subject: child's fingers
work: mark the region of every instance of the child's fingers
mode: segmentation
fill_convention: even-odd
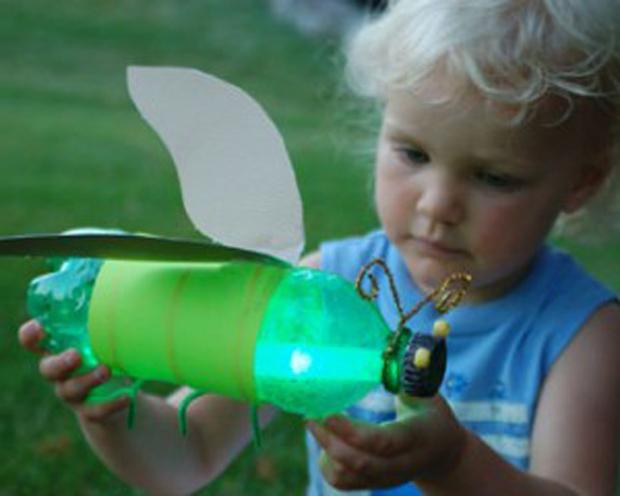
[[[80,411],[80,416],[87,421],[92,422],[99,422],[113,418],[118,413],[127,409],[130,403],[130,399],[127,395],[112,401],[90,406],[91,405],[83,407]]]
[[[418,456],[413,446],[408,452],[400,453],[394,456],[378,456],[371,450],[363,450],[351,445],[320,425],[312,422],[308,424],[317,441],[323,450],[325,459],[320,465],[324,476],[331,485],[340,489],[356,489],[372,487],[380,488],[393,486],[404,483],[412,479],[415,473]]]
[[[40,346],[41,340],[45,337],[45,333],[41,325],[36,320],[32,319],[24,323],[18,330],[18,340],[23,347],[34,353],[43,354],[44,350]]]
[[[397,455],[410,449],[412,444],[415,444],[415,430],[404,422],[392,422],[386,425],[378,425],[353,421],[342,415],[333,415],[325,420],[323,427],[340,438],[349,445],[381,457],[388,457]]]
[[[350,470],[343,464],[338,461],[328,457],[325,451],[321,451],[319,459],[319,465],[325,479],[333,486],[341,490],[351,490],[370,487],[371,483],[365,479],[364,475]]]
[[[338,468],[338,473],[346,471],[357,474],[364,474],[371,473],[375,466],[379,465],[379,459],[370,453],[359,450],[355,447],[350,445],[320,425],[312,422],[308,425],[318,443],[334,462],[338,462],[334,466]]]
[[[62,381],[68,378],[79,366],[81,362],[81,358],[77,350],[69,349],[60,354],[47,356],[42,359],[39,364],[39,370],[42,376],[51,381]]]
[[[100,366],[86,374],[69,378],[69,379],[56,382],[55,390],[58,397],[67,403],[76,405],[83,402],[90,391],[95,387],[106,381],[109,377],[109,370],[104,366]]]

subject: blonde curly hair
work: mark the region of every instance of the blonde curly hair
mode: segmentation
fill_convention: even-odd
[[[564,232],[583,232],[583,226],[600,227],[601,234],[617,226],[620,210],[616,169],[620,162],[620,0],[614,0],[428,0],[392,0],[384,14],[369,21],[350,39],[347,49],[347,77],[349,84],[358,95],[384,102],[388,92],[398,89],[417,91],[439,69],[451,79],[454,92],[441,101],[457,98],[464,91],[472,88],[490,100],[515,106],[520,110],[512,120],[517,124],[536,112],[537,105],[546,95],[560,96],[567,103],[563,118],[568,118],[578,102],[593,101],[599,110],[611,116],[612,172],[598,195],[581,211],[561,219],[558,224]],[[597,222],[586,221],[594,216]]]

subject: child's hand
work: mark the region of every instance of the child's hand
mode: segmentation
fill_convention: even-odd
[[[457,465],[465,446],[467,437],[466,431],[457,421],[443,398],[436,397],[430,400],[406,399],[407,405],[401,403],[398,420],[380,425],[375,425],[352,420],[340,415],[331,416],[322,423],[310,422],[309,427],[324,451],[320,461],[321,469],[326,479],[332,486],[343,490],[391,487],[418,479],[430,479],[441,478]]]
[[[21,345],[28,350],[43,357],[39,363],[39,371],[44,378],[54,384],[55,394],[85,420],[95,422],[103,422],[113,418],[115,414],[127,408],[129,404],[129,397],[122,397],[110,402],[93,405],[86,404],[85,400],[91,389],[107,381],[110,376],[109,368],[100,366],[83,375],[72,375],[81,365],[81,356],[76,350],[70,349],[56,355],[49,355],[41,348],[40,344],[46,333],[36,320],[30,320],[22,325],[17,333]]]

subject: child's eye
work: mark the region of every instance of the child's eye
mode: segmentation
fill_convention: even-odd
[[[408,146],[399,148],[396,151],[402,156],[410,163],[417,165],[425,164],[429,162],[430,158],[427,153],[420,149],[413,147]]]
[[[508,174],[498,173],[482,170],[480,170],[475,173],[475,179],[484,185],[496,189],[506,191],[513,191],[518,189],[523,185],[524,181],[521,179]]]

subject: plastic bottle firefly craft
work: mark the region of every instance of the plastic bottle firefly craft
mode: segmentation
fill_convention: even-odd
[[[83,371],[104,363],[112,369],[113,380],[93,390],[88,401],[104,401],[126,394],[133,396],[145,379],[190,386],[196,391],[186,399],[179,410],[182,430],[189,401],[202,393],[216,393],[258,405],[266,403],[309,417],[319,417],[342,410],[382,383],[390,392],[424,396],[435,395],[444,374],[446,324],[440,320],[431,334],[413,334],[404,326],[422,304],[433,303],[442,312],[459,303],[470,277],[457,273],[408,313],[403,311],[387,268],[379,259],[362,268],[356,285],[322,271],[295,266],[304,244],[301,203],[292,168],[279,132],[255,101],[232,85],[194,70],[174,68],[129,68],[128,77],[129,94],[145,120],[153,127],[172,155],[179,176],[185,207],[194,225],[215,242],[201,242],[115,232],[74,232],[64,235],[17,236],[0,239],[0,255],[54,256],[55,272],[36,278],[29,287],[28,310],[48,332],[43,345],[53,353],[75,347],[83,356]],[[371,301],[378,289],[372,271],[378,266],[385,269],[401,319],[395,333],[389,329]]]

